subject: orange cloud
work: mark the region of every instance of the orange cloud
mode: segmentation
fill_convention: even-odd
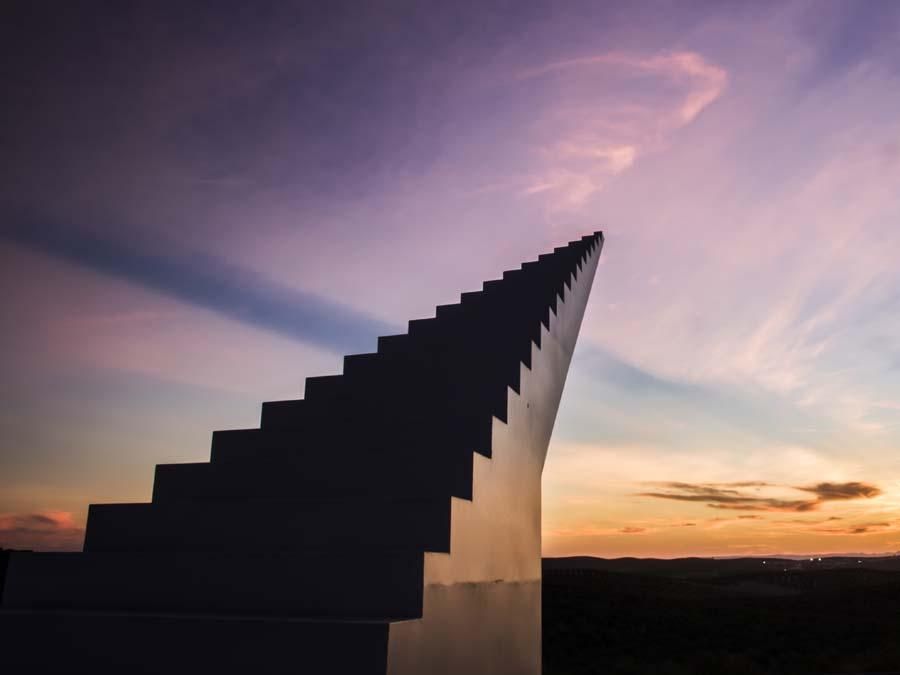
[[[842,528],[812,528],[812,531],[820,533],[838,535],[852,535],[881,533],[893,529],[892,523],[888,522],[870,522]]]
[[[859,482],[835,483],[824,482],[808,487],[799,487],[795,489],[802,490],[816,494],[821,501],[834,500],[841,500],[861,498],[870,498],[878,496],[882,494],[882,490],[873,485]]]
[[[646,532],[646,528],[638,527],[625,527],[621,529],[620,528],[619,532],[625,534],[635,534],[642,533]]]
[[[792,489],[816,494],[816,499],[786,499],[748,494],[736,488],[751,487],[777,487],[763,482],[746,481],[734,483],[708,483],[696,484],[680,482],[654,483],[665,490],[636,493],[640,496],[677,501],[705,503],[709,508],[743,511],[773,511],[804,512],[817,510],[823,502],[864,498],[869,499],[883,494],[881,489],[874,485],[860,482],[834,483],[824,482],[809,486],[799,486]]]
[[[79,550],[82,545],[85,530],[75,523],[71,513],[60,511],[44,511],[24,514],[0,514],[0,545],[4,548],[34,550]]]

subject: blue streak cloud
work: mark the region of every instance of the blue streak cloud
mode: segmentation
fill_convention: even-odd
[[[877,62],[895,76],[900,74],[900,60],[896,48],[897,32],[900,28],[900,4],[892,0],[869,0],[865,2],[846,1],[827,4],[829,11],[823,12],[821,4],[811,4],[801,26],[801,34],[805,34],[812,42],[818,53],[818,59],[806,80],[806,86],[815,86],[845,74],[850,70],[867,61]]]
[[[581,351],[586,371],[593,377],[604,380],[619,389],[636,396],[662,395],[679,398],[704,399],[711,395],[703,387],[686,382],[659,376],[626,361],[598,346],[592,345]]]
[[[0,237],[26,248],[114,277],[122,279],[251,325],[270,330],[290,338],[342,353],[365,350],[378,335],[396,332],[396,327],[342,305],[315,295],[271,282],[254,272],[206,255],[192,254],[182,255],[151,252],[110,237],[73,228],[26,221],[0,226]]]
[[[699,442],[725,442],[736,448],[743,443],[753,445],[763,440],[792,443],[800,442],[819,447],[840,445],[833,422],[810,410],[803,410],[782,397],[754,388],[749,382],[745,388],[732,384],[698,382],[659,375],[628,362],[597,344],[584,344],[578,348],[561,410],[559,428],[568,430],[569,440],[622,442],[640,439],[664,445],[694,446]]]

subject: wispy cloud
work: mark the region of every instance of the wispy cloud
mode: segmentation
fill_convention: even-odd
[[[794,487],[790,489],[815,493],[816,499],[787,499],[750,494],[735,488],[756,487],[778,487],[768,483],[752,481],[734,483],[714,484],[710,483],[698,484],[679,482],[656,483],[664,491],[651,491],[636,493],[640,496],[677,501],[703,503],[710,508],[743,511],[763,511],[804,512],[817,510],[823,503],[829,501],[867,498],[873,498],[883,493],[874,485],[859,482],[837,483],[821,483],[806,487]]]
[[[878,496],[882,494],[882,490],[876,486],[870,484],[859,482],[835,483],[823,482],[811,486],[803,487],[797,487],[797,489],[813,493],[817,495],[820,501],[842,500],[864,498],[870,498]]]
[[[551,209],[572,210],[582,208],[609,180],[632,166],[640,156],[660,149],[669,134],[690,123],[707,107],[722,95],[728,81],[727,71],[694,52],[683,51],[648,55],[614,52],[557,61],[519,72],[518,78],[524,81],[553,79],[565,85],[566,96],[550,116],[541,123],[540,169],[529,178],[521,194],[548,196]],[[673,92],[648,101],[646,96],[648,90]],[[646,83],[647,77],[655,80],[651,88]]]
[[[563,71],[592,68],[603,66],[631,70],[642,73],[662,76],[686,86],[684,98],[675,110],[673,126],[689,123],[708,105],[721,95],[727,83],[727,73],[724,69],[709,62],[696,52],[677,52],[646,56],[616,52],[559,61],[521,72],[520,78],[529,79]]]
[[[893,528],[893,524],[889,522],[870,522],[841,528],[811,528],[814,532],[833,535],[856,535],[882,533]]]

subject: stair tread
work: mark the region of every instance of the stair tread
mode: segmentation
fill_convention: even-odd
[[[363,565],[358,557],[342,551],[309,551],[297,553],[273,553],[268,551],[16,553],[10,557],[3,601],[6,609],[135,610],[237,614],[255,613],[276,616],[391,616],[411,618],[421,614],[421,588],[424,560],[421,550],[366,551]]]
[[[307,550],[366,550],[408,548],[439,552],[450,552],[450,499],[430,497],[413,500],[356,498],[339,501],[331,500],[290,501],[284,500],[250,501],[246,500],[119,504],[94,504],[89,507],[84,549],[91,552],[138,551],[216,551],[224,538],[238,549],[255,549],[267,543],[272,550],[280,552],[299,552]]]

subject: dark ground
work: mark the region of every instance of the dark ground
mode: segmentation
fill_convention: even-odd
[[[544,675],[766,675],[900,675],[900,555],[889,558],[827,558],[820,562],[768,559],[713,560],[700,558],[673,560],[571,558],[544,560],[543,601]],[[3,582],[8,551],[0,550],[0,589]]]
[[[619,674],[690,675],[813,674],[900,673],[900,556],[885,558],[828,558],[812,561],[746,559],[726,560],[701,559],[661,560],[573,558],[544,560],[543,617],[545,675]]]

